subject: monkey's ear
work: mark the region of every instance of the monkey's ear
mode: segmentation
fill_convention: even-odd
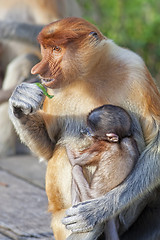
[[[99,39],[98,34],[95,32],[93,31],[89,33],[89,36],[93,36],[97,41]]]
[[[114,133],[106,133],[106,135],[107,141],[111,142],[115,142],[115,143],[119,141],[119,139],[118,135],[117,135]]]

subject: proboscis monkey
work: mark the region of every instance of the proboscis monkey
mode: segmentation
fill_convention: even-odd
[[[81,203],[67,211],[67,215],[63,222],[69,230],[76,232],[84,232],[89,231],[88,236],[93,233],[89,239],[96,239],[95,228],[102,223],[118,215],[121,215],[120,224],[121,235],[132,225],[148,202],[148,194],[154,195],[160,182],[160,152],[159,147],[160,95],[141,57],[129,50],[119,47],[111,40],[105,37],[95,26],[80,18],[66,18],[48,25],[39,33],[38,40],[41,45],[42,61],[32,68],[32,73],[41,75],[42,83],[48,88],[48,92],[55,97],[51,99],[45,98],[42,111],[40,110],[43,100],[43,95],[41,90],[33,84],[24,83],[18,86],[10,99],[10,117],[22,141],[38,156],[48,160],[48,164],[46,176],[46,191],[48,196],[49,206],[49,210],[53,213],[52,226],[54,233],[56,239],[64,239],[70,234],[61,223],[66,211],[71,205],[71,166],[68,160],[65,147],[68,143],[78,147],[84,143],[79,130],[86,127],[86,118],[89,112],[95,108],[105,104],[110,104],[120,106],[127,110],[131,115],[134,127],[133,129],[134,137],[140,153],[140,156],[136,165],[131,173],[124,182],[102,197]],[[140,240],[144,231],[141,227],[138,237]],[[155,218],[154,211],[152,215],[155,221],[159,224],[159,219]],[[153,233],[156,237],[160,228],[157,228],[156,232]],[[130,210],[122,214],[126,209]],[[86,142],[86,149],[89,144]],[[76,234],[77,239],[80,234]],[[153,230],[149,233],[152,235]]]
[[[81,131],[84,134],[93,139],[93,144],[88,148],[82,151],[76,153],[67,147],[68,156],[72,166],[72,205],[90,199],[97,198],[104,195],[124,181],[133,168],[139,155],[136,143],[133,138],[132,127],[132,122],[130,116],[123,108],[112,105],[104,105],[91,111],[87,118],[87,128]],[[105,230],[105,239],[118,240],[118,219],[111,219],[106,223]],[[84,176],[83,169],[84,166],[95,166],[95,170],[91,179],[89,184]]]

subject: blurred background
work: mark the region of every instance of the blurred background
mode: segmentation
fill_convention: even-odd
[[[20,146],[19,140],[18,140],[8,116],[8,100],[12,92],[16,85],[23,81],[34,81],[33,77],[30,73],[30,69],[39,61],[41,57],[38,45],[34,46],[32,44],[22,41],[23,36],[15,38],[14,36],[9,34],[14,32],[14,29],[13,23],[26,23],[32,26],[39,25],[44,25],[61,18],[71,16],[82,17],[96,25],[104,35],[113,40],[119,45],[130,49],[139,54],[144,60],[152,75],[159,88],[160,86],[160,4],[159,0],[79,0],[34,0],[30,1],[26,0],[0,0],[0,128],[0,156],[11,155],[19,153],[24,152],[23,145]],[[25,35],[25,30],[21,29],[19,30],[20,34]],[[32,40],[33,37],[28,34],[28,39]],[[36,41],[36,35],[34,35],[34,41]]]
[[[158,82],[160,82],[160,1],[156,0],[133,0],[135,1],[127,0],[78,0],[79,5],[81,6],[82,12],[83,17],[95,24],[100,28],[104,35],[114,40],[118,44],[122,46],[126,47],[134,51],[140,55],[145,61],[149,69]]]

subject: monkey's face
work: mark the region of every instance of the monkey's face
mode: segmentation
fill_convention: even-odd
[[[98,48],[97,46],[104,37],[95,26],[82,19],[78,18],[66,18],[59,21],[54,22],[44,27],[38,36],[38,40],[41,45],[42,61],[36,65],[32,69],[32,74],[40,74],[43,84],[47,87],[53,88],[57,88],[62,87],[70,83],[75,80],[79,79],[88,73],[95,58],[93,55],[95,55]]]
[[[35,74],[40,74],[41,80],[43,84],[47,87],[53,88],[54,87],[56,88],[61,82],[63,79],[63,75],[61,65],[62,60],[65,50],[65,49],[55,45],[56,46],[50,46],[44,47],[46,46],[41,45],[41,50],[42,58],[41,62],[35,65],[32,69],[32,73]]]

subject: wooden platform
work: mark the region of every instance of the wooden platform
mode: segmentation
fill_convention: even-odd
[[[20,240],[41,240],[54,239],[50,225],[50,221],[51,215],[47,211],[48,204],[46,194],[44,189],[45,183],[45,170],[46,168],[45,163],[39,163],[38,159],[32,156],[26,155],[17,156],[6,158],[1,158],[0,161],[0,240],[7,240],[11,239]]]

